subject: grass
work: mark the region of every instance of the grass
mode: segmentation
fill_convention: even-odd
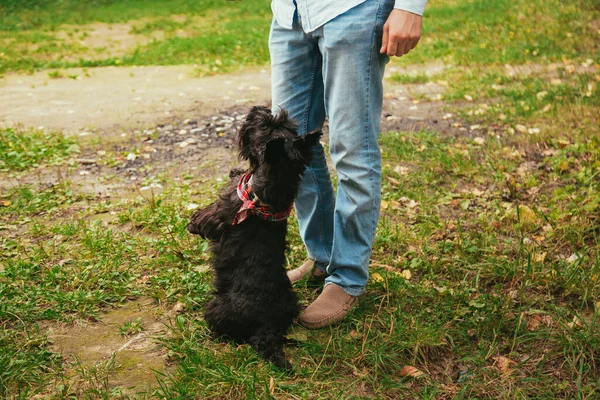
[[[165,189],[149,200],[136,193],[106,200],[84,191],[71,177],[77,166],[69,161],[78,151],[87,154],[89,145],[56,133],[7,129],[0,130],[0,179],[17,184],[1,186],[0,201],[0,397],[23,399],[37,395],[46,398],[346,398],[467,399],[476,398],[595,399],[600,393],[600,324],[600,139],[599,94],[597,10],[592,2],[443,1],[429,4],[425,36],[418,49],[399,63],[443,60],[449,65],[436,75],[398,75],[392,79],[406,85],[435,83],[446,88],[443,96],[454,127],[445,134],[432,130],[381,133],[384,183],[382,213],[373,250],[369,287],[360,305],[343,324],[317,332],[293,326],[289,335],[299,343],[286,349],[297,373],[291,377],[275,371],[247,347],[214,341],[201,316],[212,289],[208,245],[184,230],[191,203],[204,204],[215,196],[224,176],[202,177],[182,171],[153,175],[147,183],[160,183]],[[131,34],[146,37],[159,30],[163,36],[116,58],[74,61],[82,65],[190,62],[205,65],[208,71],[267,62],[268,3],[262,2],[143,2],[56,2],[50,7],[32,1],[2,17],[0,34],[22,44],[37,43],[50,46],[46,55],[2,65],[5,71],[73,65],[59,59],[70,47],[55,37],[61,24],[81,24],[74,36],[84,33],[87,22],[120,23],[133,19]],[[122,367],[114,356],[93,365],[58,354],[48,333],[53,327],[95,323],[107,311],[137,298],[152,298],[154,314],[167,325],[155,338],[172,370],[156,373],[156,387],[140,394],[113,383]],[[291,217],[287,265],[297,265],[305,256],[295,220]],[[133,316],[113,329],[127,340],[148,328]],[[304,306],[317,296],[318,289],[304,282],[295,285]],[[101,178],[110,181],[124,162],[117,156],[107,164]],[[62,183],[48,184],[41,175],[58,170]],[[207,30],[202,18],[224,17]],[[53,68],[47,72],[58,79],[69,74]],[[52,52],[57,60],[41,60]]]
[[[267,38],[269,30],[270,12],[269,2],[264,0],[250,0],[242,2],[206,1],[199,2],[182,0],[168,2],[156,0],[148,1],[135,0],[124,2],[77,2],[73,1],[37,3],[35,7],[12,6],[11,13],[0,14],[0,73],[7,71],[33,71],[46,68],[90,67],[114,65],[151,65],[196,64],[203,73],[213,73],[245,65],[261,65],[268,62]],[[127,50],[113,52],[114,43],[111,30],[116,29],[131,20],[140,20],[123,32],[126,38],[122,44]],[[107,33],[93,33],[93,23],[106,24]],[[99,42],[93,42],[100,34]],[[95,36],[90,39],[90,31]]]
[[[8,2],[3,5],[8,12],[0,14],[0,73],[11,71],[33,71],[46,68],[91,67],[113,65],[155,65],[196,64],[202,73],[217,73],[248,65],[262,65],[268,62],[267,39],[271,17],[269,2],[265,0],[247,0],[242,2],[177,0],[168,2],[157,0],[148,1],[130,0],[113,2],[97,1]],[[569,59],[579,62],[589,58],[596,62],[600,61],[597,44],[600,38],[597,27],[600,12],[593,0],[539,2],[492,0],[432,2],[425,13],[424,36],[418,50],[401,59],[401,64],[438,60],[457,65],[545,63]],[[108,51],[116,47],[110,40],[111,30],[129,21],[137,21],[126,31],[127,37],[122,45],[126,50]],[[105,34],[93,33],[94,37],[102,36],[101,42],[89,41],[95,23],[100,23],[109,28]]]
[[[21,129],[5,128],[0,128],[0,171],[20,171],[40,166],[42,162],[50,165],[64,162],[66,158],[74,153],[78,152],[78,147],[75,141],[71,138],[67,138],[61,133],[37,131],[26,131]]]

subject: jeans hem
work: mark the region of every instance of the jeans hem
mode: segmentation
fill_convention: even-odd
[[[330,284],[333,284],[341,288],[347,294],[354,297],[358,297],[362,296],[365,292],[366,288],[357,289],[344,287],[334,282],[328,282],[326,279],[324,287]]]

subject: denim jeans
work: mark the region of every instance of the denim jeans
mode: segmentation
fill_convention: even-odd
[[[380,209],[381,157],[378,141],[383,94],[382,82],[385,66],[390,58],[379,53],[384,24],[394,5],[394,0],[368,0],[333,19],[308,35],[302,30],[300,21],[301,15],[297,15],[292,29],[281,28],[273,19],[269,41],[272,70],[272,99],[274,112],[280,108],[287,109],[291,117],[299,121],[299,135],[322,127],[327,116],[329,123],[329,152],[338,177],[337,195],[334,191],[323,147],[320,143],[314,148],[314,159],[304,175],[295,203],[301,234],[310,257],[316,261],[316,266],[330,274],[325,283],[335,283],[351,295],[358,296],[364,292],[369,275],[368,266]]]

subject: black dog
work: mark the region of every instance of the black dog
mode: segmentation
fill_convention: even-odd
[[[220,336],[228,337],[239,343],[248,343],[265,359],[284,370],[292,369],[283,352],[286,331],[299,312],[296,296],[284,269],[287,225],[286,219],[291,209],[303,173],[312,158],[312,149],[321,136],[321,131],[313,132],[301,137],[297,135],[297,125],[289,119],[286,112],[282,110],[275,117],[267,107],[253,107],[239,132],[239,158],[249,161],[250,169],[246,172],[234,168],[230,173],[231,180],[217,201],[193,214],[187,228],[190,233],[197,234],[211,241],[211,249],[214,255],[212,263],[215,275],[215,288],[214,297],[205,307],[205,319],[213,332]]]

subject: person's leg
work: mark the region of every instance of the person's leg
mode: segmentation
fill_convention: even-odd
[[[300,322],[311,328],[318,328],[339,321],[354,303],[355,298],[364,292],[368,278],[368,265],[379,215],[381,176],[381,159],[378,141],[383,94],[382,82],[387,56],[379,54],[383,25],[393,6],[393,0],[369,0],[343,14],[324,25],[319,43],[323,59],[323,71],[325,102],[330,127],[330,153],[338,175],[338,186],[334,217],[334,237],[325,289],[316,301],[308,307],[300,318]]]
[[[324,125],[325,115],[322,72],[322,59],[316,40],[302,31],[299,21],[295,22],[293,30],[281,28],[274,19],[271,29],[269,44],[271,60],[273,113],[279,109],[286,109],[291,117],[297,120],[299,124],[298,134],[303,135]],[[324,269],[329,262],[332,246],[333,224],[333,189],[323,147],[319,144],[314,147],[313,161],[304,174],[295,203],[296,213],[299,221],[300,231],[310,258],[315,260],[317,268]]]

